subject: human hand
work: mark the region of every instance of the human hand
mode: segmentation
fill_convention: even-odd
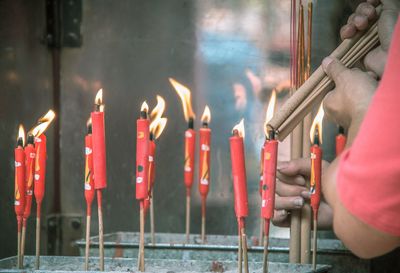
[[[309,158],[303,158],[301,159],[294,160],[287,162],[279,162],[277,169],[276,194],[275,199],[275,206],[274,217],[272,220],[273,224],[278,226],[287,227],[290,225],[290,215],[289,211],[302,208],[305,202],[309,201],[310,197],[309,189],[306,186],[306,181],[309,181],[311,171],[311,162]],[[325,228],[331,227],[332,219],[332,212],[329,206],[323,201],[321,201],[318,220],[318,227]],[[325,169],[329,164],[323,160],[322,169]]]
[[[323,102],[325,112],[328,118],[347,129],[349,129],[352,122],[361,122],[367,109],[378,84],[375,78],[368,73],[364,72],[357,68],[349,69],[337,60],[327,56],[322,63],[322,67],[327,74],[335,83],[335,88],[327,94]]]
[[[376,19],[378,15],[375,8],[381,1],[382,3],[382,11],[379,17],[378,26],[378,33],[380,41],[380,45],[365,56],[364,63],[366,69],[373,72],[380,77],[382,76],[386,62],[387,54],[390,45],[391,39],[398,16],[400,9],[400,2],[397,0],[368,0],[368,1],[360,4],[354,13],[350,16],[346,25],[342,27],[340,32],[342,39],[350,38],[354,36],[357,31],[368,29],[367,28],[370,22]]]

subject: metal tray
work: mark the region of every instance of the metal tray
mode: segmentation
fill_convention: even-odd
[[[237,263],[233,261],[211,261],[177,260],[155,259],[146,259],[146,272],[151,273],[155,273],[214,272],[237,273]],[[45,273],[64,272],[83,272],[84,261],[84,257],[60,256],[45,256],[41,257],[41,270],[33,270],[35,258],[34,256],[26,256],[24,262],[25,270],[16,270],[16,257],[12,257],[0,260],[0,272],[41,272]],[[330,266],[319,265],[316,271],[313,271],[309,265],[305,265],[278,263],[269,263],[269,273],[309,273],[314,272],[323,273],[328,272]],[[137,259],[119,258],[105,258],[105,272],[137,272]],[[90,272],[100,272],[98,266],[98,258],[90,258]],[[262,271],[262,263],[249,263],[250,272],[258,273]]]

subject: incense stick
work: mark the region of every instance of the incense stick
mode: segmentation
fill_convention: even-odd
[[[85,255],[85,265],[84,270],[87,271],[88,271],[89,258],[90,244],[90,232],[91,220],[91,216],[89,215],[87,215],[86,220],[86,238]]]
[[[40,264],[40,236],[41,218],[39,215],[37,218],[36,216],[36,249],[35,253],[36,253],[35,265],[35,269],[38,270],[39,270]],[[38,209],[40,212],[40,207],[38,204]]]
[[[239,241],[238,250],[238,273],[242,273],[242,257],[243,259],[242,252],[242,244],[241,229],[239,221],[238,223],[238,243]]]
[[[104,271],[104,243],[103,224],[102,204],[102,192],[100,188],[99,190],[97,190],[98,211],[99,231],[99,260],[100,266],[99,264],[100,270],[100,271]]]
[[[275,129],[278,133],[279,140],[283,140],[304,117],[308,113],[311,111],[312,106],[320,102],[326,94],[332,87],[333,83],[326,75],[321,66],[320,66],[298,90],[280,109],[274,116],[268,125],[270,129]],[[375,23],[370,29],[363,34],[359,33],[351,39],[344,40],[334,52],[332,52],[330,56],[341,60],[344,65],[351,68],[354,64],[379,44],[379,38],[377,32],[377,24]]]
[[[154,246],[155,244],[155,234],[154,217],[154,191],[153,188],[151,192],[150,207],[150,226],[151,238],[151,242]]]
[[[139,271],[144,272],[145,270],[144,250],[144,231],[145,225],[144,220],[144,206],[143,201],[140,201],[140,233],[139,250],[138,269]]]
[[[186,200],[186,243],[189,243],[190,241],[190,212],[191,194],[190,189],[187,189]]]

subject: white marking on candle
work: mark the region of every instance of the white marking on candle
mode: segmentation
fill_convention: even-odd
[[[20,201],[16,200],[15,199],[14,205],[19,206],[20,205]]]
[[[201,150],[204,151],[209,151],[210,149],[210,147],[206,144],[202,144],[201,146]]]
[[[30,158],[33,158],[31,159],[35,158],[35,153],[30,153]]]
[[[263,199],[262,202],[262,207],[265,207],[266,205],[266,200]]]
[[[86,155],[90,155],[92,153],[92,149],[88,147],[85,147],[85,153]]]
[[[316,154],[315,153],[311,153],[311,159],[316,159]]]
[[[40,175],[39,174],[35,174],[34,177],[36,181],[40,179]]]
[[[185,134],[186,137],[191,138],[192,137],[192,133],[190,131],[186,131]]]
[[[141,177],[137,177],[136,180],[137,183],[139,184],[143,182],[143,178]]]
[[[191,171],[191,167],[187,166],[186,166],[184,170],[187,172],[190,172]]]
[[[208,185],[209,183],[207,179],[201,179],[201,184],[204,185]]]
[[[21,162],[19,162],[15,161],[15,167],[21,167],[22,166]]]
[[[154,160],[153,156],[149,156],[149,162],[153,162]]]
[[[42,142],[41,138],[37,137],[35,138],[35,142],[39,142],[38,143]]]
[[[91,184],[85,183],[85,188],[84,186],[85,190],[91,190],[92,189],[90,185]]]

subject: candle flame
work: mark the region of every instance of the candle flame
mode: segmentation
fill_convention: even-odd
[[[157,95],[157,103],[155,107],[151,112],[150,117],[151,121],[154,121],[159,119],[163,115],[165,108],[165,101],[161,96]]]
[[[236,129],[240,137],[245,138],[245,132],[244,123],[244,119],[243,119],[239,122],[241,123],[236,124],[233,128],[232,132],[234,132]]]
[[[20,124],[19,127],[17,141],[20,139],[22,139],[22,146],[26,145],[25,144],[25,132],[24,128],[22,124]]]
[[[151,122],[150,127],[150,131],[153,135],[155,139],[158,139],[161,135],[166,126],[167,122],[167,118],[157,118],[157,119]]]
[[[208,105],[206,105],[204,111],[202,115],[201,120],[204,123],[208,123],[206,124],[210,123],[211,119],[211,113],[209,108]]]
[[[149,109],[149,107],[146,101],[144,101],[141,106],[141,112],[143,112],[143,111],[147,113]]]
[[[40,118],[39,119],[36,126],[28,132],[31,134],[36,137],[38,137],[45,132],[49,125],[51,124],[55,117],[55,115],[54,111],[50,109],[45,115]]]
[[[89,119],[88,119],[86,124],[88,128],[89,127],[92,125],[92,119],[90,116]]]
[[[266,117],[264,125],[264,129],[265,135],[268,135],[267,126],[268,123],[272,118],[273,117],[276,103],[276,92],[277,91],[273,90],[269,101],[266,113]]]
[[[103,88],[99,89],[96,95],[95,100],[95,104],[98,105],[102,105],[103,103],[103,89],[101,89]]]
[[[324,115],[323,105],[321,104],[319,108],[318,112],[312,124],[310,132],[310,139],[313,143],[316,130],[318,130],[319,142],[322,143],[322,123]]]
[[[188,122],[190,118],[195,118],[195,115],[192,109],[191,100],[191,91],[185,86],[178,82],[174,79],[173,78],[169,78],[169,80],[172,85],[176,91],[180,98],[182,103],[185,119]]]

